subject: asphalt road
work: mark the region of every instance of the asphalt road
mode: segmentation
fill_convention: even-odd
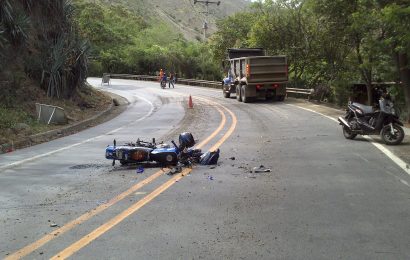
[[[75,259],[410,259],[410,175],[366,139],[344,140],[338,124],[328,118],[285,102],[242,104],[233,99],[223,99],[221,91],[176,85],[175,89],[160,89],[158,83],[120,80],[111,80],[112,85],[101,87],[99,79],[89,79],[97,87],[123,96],[131,102],[126,111],[111,121],[76,134],[8,154],[0,155],[0,257],[12,259],[22,257],[28,259],[70,258]],[[163,141],[177,140],[178,134],[184,131],[191,131],[203,150],[221,148],[221,156],[217,167],[199,166],[169,177],[160,168],[146,168],[143,174],[136,173],[136,166],[122,167],[104,159],[104,149],[115,138],[117,142],[156,138]],[[271,169],[271,172],[251,173],[252,168],[262,166]],[[187,109],[188,95],[192,95],[194,108]]]

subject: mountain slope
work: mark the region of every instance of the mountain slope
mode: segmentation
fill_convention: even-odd
[[[168,1],[157,0],[101,0],[106,4],[120,4],[125,6],[143,16],[150,24],[161,23],[165,23],[183,35],[186,39],[190,40],[201,39],[203,36],[203,25],[206,17],[205,13],[206,9],[205,4],[197,3],[195,5],[193,0],[166,0]],[[215,4],[209,4],[208,29],[208,34],[210,34],[216,30],[215,24],[215,20],[232,14],[242,10],[248,7],[251,2],[248,0],[221,0],[219,7]],[[90,1],[95,2],[95,0]]]

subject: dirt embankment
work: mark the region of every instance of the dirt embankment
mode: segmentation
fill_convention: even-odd
[[[71,99],[67,100],[49,98],[35,86],[26,86],[21,90],[16,92],[14,97],[8,97],[7,102],[0,102],[0,153],[10,152],[16,149],[29,146],[54,139],[77,132],[86,128],[108,120],[117,115],[124,110],[126,102],[122,98],[112,94],[99,91],[87,86],[76,93]],[[63,108],[68,120],[68,124],[56,125],[50,125],[42,124],[37,122],[37,113],[35,103],[39,103],[57,106]],[[120,106],[113,105],[113,99],[121,101],[115,103]],[[2,101],[6,101],[3,97]]]

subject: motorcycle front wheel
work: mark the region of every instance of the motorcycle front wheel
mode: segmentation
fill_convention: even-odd
[[[401,143],[403,141],[404,137],[404,131],[401,126],[397,125],[398,124],[393,124],[393,131],[394,133],[391,132],[391,129],[390,125],[387,125],[382,128],[381,133],[381,137],[384,142],[388,145],[397,145]]]

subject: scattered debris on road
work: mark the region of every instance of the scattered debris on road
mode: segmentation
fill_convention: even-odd
[[[271,172],[271,169],[267,168],[266,168],[262,165],[258,166],[260,167],[255,167],[252,169],[252,173],[258,173],[267,172]]]
[[[136,173],[139,174],[143,173],[144,171],[144,167],[143,166],[139,166],[136,170]]]
[[[167,174],[167,175],[171,175],[182,172],[182,168],[181,166],[178,166],[171,168]]]

